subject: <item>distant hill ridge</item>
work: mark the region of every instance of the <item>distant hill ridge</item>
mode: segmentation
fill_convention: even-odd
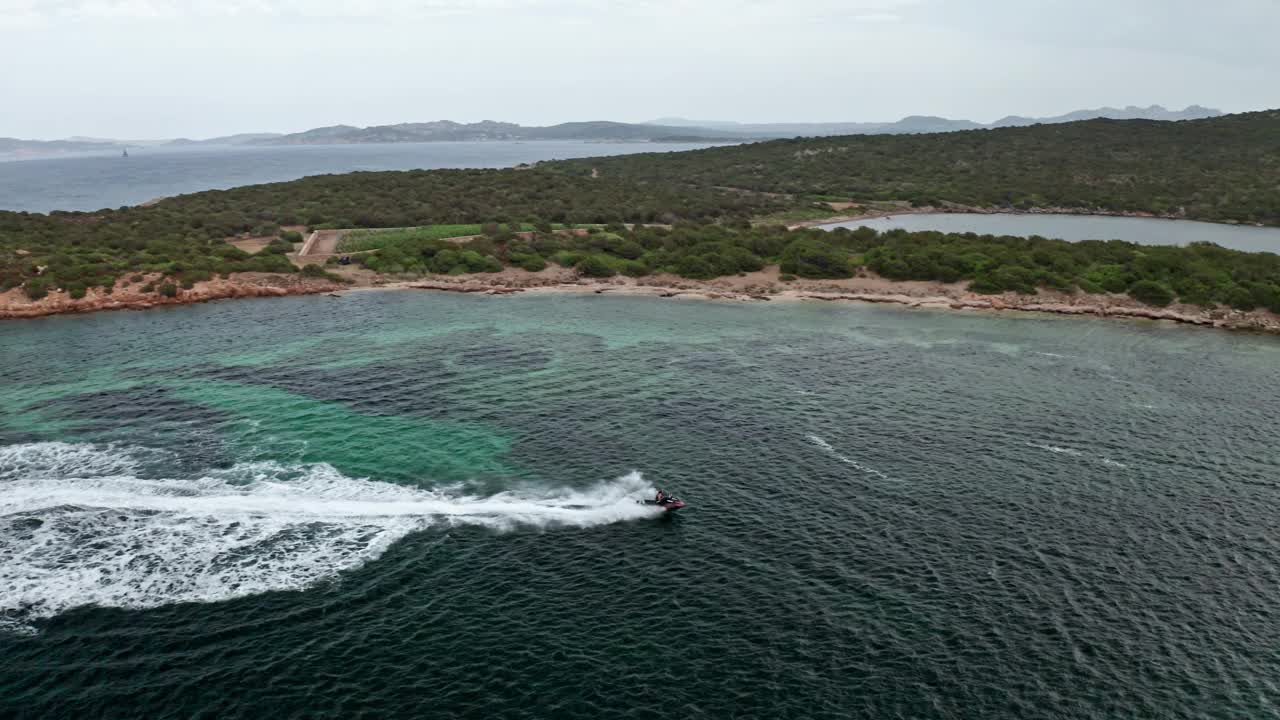
[[[298,133],[252,141],[249,144],[289,145],[310,144],[344,144],[457,141],[578,140],[651,141],[675,138],[684,139],[739,139],[738,134],[709,129],[599,121],[573,122],[544,127],[528,127],[512,123],[487,120],[470,124],[442,120],[430,122],[393,124],[360,128],[344,125],[318,128]]]
[[[1221,111],[1194,105],[1180,111],[1171,111],[1158,105],[1148,107],[1104,108],[1076,111],[1060,116],[1045,118],[1010,116],[990,124],[932,116],[909,116],[892,123],[778,123],[748,124],[725,121],[696,121],[679,118],[664,118],[638,124],[604,121],[573,122],[544,127],[531,127],[488,120],[467,124],[445,120],[430,122],[374,126],[362,128],[345,125],[318,128],[304,132],[252,140],[249,144],[335,144],[497,140],[584,140],[649,141],[669,139],[692,140],[735,140],[803,136],[930,133],[1054,123],[1100,118],[1172,121],[1218,117]]]
[[[97,151],[127,146],[304,145],[474,141],[531,141],[542,140],[640,142],[667,141],[735,142],[795,137],[871,134],[922,134],[1070,122],[1093,119],[1176,121],[1221,117],[1223,112],[1195,104],[1177,112],[1153,104],[1149,107],[1103,108],[1074,111],[1060,116],[1037,118],[1011,115],[989,124],[931,116],[909,116],[893,122],[778,123],[741,123],[730,121],[700,121],[671,117],[638,124],[599,120],[565,123],[549,126],[531,126],[488,120],[468,124],[445,120],[364,127],[340,124],[294,133],[244,133],[199,140],[184,138],[165,141],[120,140],[82,137],[45,141],[0,138],[0,154],[34,155]]]
[[[1180,111],[1169,110],[1159,104],[1146,107],[1129,106],[1122,109],[1108,107],[1080,110],[1057,116],[1037,118],[1011,115],[989,124],[931,116],[909,116],[894,122],[774,123],[741,123],[730,121],[704,121],[673,117],[656,119],[651,123],[670,126],[706,128],[741,134],[750,134],[771,137],[818,136],[863,134],[902,134],[943,132],[1050,124],[1096,119],[1179,121],[1214,118],[1224,115],[1222,111],[1197,105],[1191,105]]]

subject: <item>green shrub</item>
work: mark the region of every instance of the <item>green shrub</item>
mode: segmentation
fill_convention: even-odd
[[[1086,278],[1082,277],[1077,279],[1077,285],[1084,292],[1092,294],[1100,294],[1106,292],[1102,286]]]
[[[1252,292],[1247,288],[1238,285],[1234,285],[1229,288],[1225,294],[1225,301],[1235,309],[1245,311],[1252,310],[1257,306]]]
[[[626,259],[634,260],[640,258],[645,252],[644,248],[638,243],[632,240],[624,240],[610,249],[612,253]]]
[[[554,253],[550,259],[557,264],[563,267],[572,267],[576,266],[583,256],[581,254],[566,250],[561,250]]]
[[[1038,273],[1034,269],[1018,266],[1004,266],[995,271],[996,279],[1008,289],[1023,294],[1033,295],[1037,293],[1039,281]]]
[[[1093,285],[1101,287],[1105,292],[1116,293],[1122,293],[1133,284],[1134,280],[1131,274],[1122,265],[1114,264],[1092,266],[1083,278]]]
[[[1128,294],[1132,297],[1147,305],[1162,307],[1169,305],[1174,300],[1174,294],[1172,290],[1162,283],[1152,280],[1141,280],[1129,287]]]
[[[546,260],[539,255],[535,254],[519,255],[512,258],[517,266],[529,272],[538,272],[544,270],[547,266]]]
[[[650,274],[650,268],[643,262],[636,260],[623,260],[618,263],[618,270],[624,275],[631,277],[643,277]]]
[[[223,243],[211,249],[213,254],[218,257],[227,260],[243,260],[251,257],[251,254],[232,245]]]
[[[1004,292],[1004,288],[995,280],[991,273],[981,273],[971,281],[968,287],[969,291],[980,294],[989,295],[1000,294]]]
[[[50,279],[43,277],[38,277],[27,280],[23,285],[23,290],[27,297],[32,300],[40,300],[47,296],[50,285]]]
[[[292,244],[279,238],[276,238],[260,251],[259,255],[283,255],[293,252],[294,249]]]
[[[1280,307],[1280,287],[1266,283],[1254,282],[1247,285],[1247,289],[1251,293],[1253,304],[1257,306],[1271,309]]]
[[[1076,290],[1075,283],[1056,273],[1046,273],[1042,279],[1043,286],[1069,294],[1074,294]]]
[[[303,242],[303,235],[299,231],[293,230],[289,230],[287,231],[282,231],[279,236],[281,240],[291,243]]]
[[[435,253],[425,265],[432,272],[439,274],[450,274],[454,275],[470,273],[497,272],[502,269],[501,262],[492,256],[482,254],[473,250],[442,249]]]
[[[853,274],[849,264],[847,252],[815,238],[802,238],[792,241],[783,251],[780,264],[782,272],[808,278],[848,278]]]
[[[169,297],[175,297],[178,293],[178,288],[170,281],[159,286],[158,291],[162,296]]]
[[[74,281],[66,284],[65,289],[71,299],[81,299],[85,297],[87,293],[87,286],[82,282],[78,281]]]
[[[605,259],[598,255],[589,255],[579,261],[575,267],[580,275],[587,277],[600,278],[612,277],[617,273]]]

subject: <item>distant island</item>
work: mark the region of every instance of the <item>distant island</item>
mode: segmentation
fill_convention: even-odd
[[[1038,118],[1011,115],[989,124],[929,116],[911,116],[892,122],[780,123],[741,123],[729,121],[699,121],[680,118],[663,118],[645,123],[627,123],[601,120],[563,123],[549,126],[530,126],[488,120],[472,123],[460,123],[447,120],[362,127],[339,125],[316,128],[296,133],[245,133],[202,139],[181,138],[169,140],[121,140],[76,137],[52,141],[21,140],[14,138],[0,138],[0,156],[20,157],[115,150],[128,147],[343,145],[352,144],[497,141],[664,142],[736,143],[795,137],[817,137],[842,135],[923,134],[1062,123],[1101,118],[1124,120],[1186,121],[1219,117],[1223,112],[1194,104],[1178,112],[1154,105],[1143,108],[1132,106],[1121,109],[1108,107],[1076,111],[1059,116]]]
[[[303,132],[251,140],[246,143],[256,145],[297,145],[425,142],[561,140],[651,142],[669,141],[738,140],[743,138],[738,134],[708,129],[601,121],[572,122],[542,127],[487,120],[469,124],[443,120],[430,122],[361,127],[341,125],[313,129]]]
[[[94,141],[62,140],[46,141],[24,140],[14,138],[0,137],[0,155],[22,156],[27,155],[41,155],[80,152],[89,152],[105,150],[119,150],[121,145],[113,141]]]

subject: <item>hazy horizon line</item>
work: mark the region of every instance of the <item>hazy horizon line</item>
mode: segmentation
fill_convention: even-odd
[[[1201,107],[1230,115],[1270,110],[1276,108],[1265,107],[1246,109],[1225,109],[1193,102],[1182,106],[1153,103],[1148,104],[1100,105],[1070,109],[1049,115],[1027,114],[1016,112],[999,114],[986,121],[965,117],[924,113],[910,113],[890,120],[865,119],[761,120],[730,118],[699,118],[677,113],[656,113],[643,120],[617,120],[605,118],[573,119],[539,123],[504,119],[484,118],[476,120],[461,120],[445,117],[428,120],[404,120],[363,124],[356,122],[330,122],[310,125],[292,130],[270,130],[266,129],[234,130],[212,134],[176,134],[152,136],[113,136],[85,132],[68,135],[39,137],[14,135],[0,132],[0,137],[37,142],[69,141],[73,138],[89,138],[119,142],[129,140],[144,142],[168,141],[181,139],[198,140],[248,134],[296,134],[319,128],[342,126],[364,128],[448,121],[466,124],[485,122],[511,123],[525,127],[547,127],[574,122],[614,122],[633,125],[654,124],[652,120],[667,118],[706,123],[735,123],[743,125],[796,125],[893,123],[909,117],[936,117],[954,121],[965,121],[988,125],[1010,116],[1027,117],[1055,117],[1081,111],[1099,110],[1107,108],[1121,110],[1132,108],[1144,109],[1159,107],[1172,112],[1179,112],[1194,107]]]

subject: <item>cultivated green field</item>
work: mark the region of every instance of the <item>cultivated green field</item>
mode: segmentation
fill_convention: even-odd
[[[355,252],[380,249],[391,244],[430,240],[436,240],[482,234],[482,224],[441,224],[410,228],[383,230],[356,230],[345,233],[337,247],[337,252]],[[533,229],[529,226],[523,229]]]

